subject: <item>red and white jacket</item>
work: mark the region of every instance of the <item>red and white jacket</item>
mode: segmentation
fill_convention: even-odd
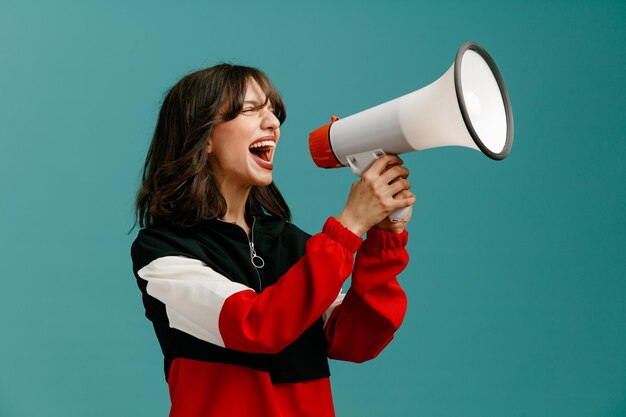
[[[406,297],[396,278],[408,263],[407,233],[397,234],[371,229],[365,242],[332,217],[327,220],[321,233],[310,236],[291,224],[267,216],[255,218],[250,239],[240,226],[216,220],[205,221],[193,228],[183,229],[157,223],[141,230],[132,247],[133,268],[142,294],[147,317],[152,321],[165,359],[165,373],[172,403],[170,417],[252,416],[273,417],[334,417],[327,357],[359,363],[374,358],[390,342],[403,319],[406,309]],[[343,283],[351,274],[352,282],[347,294],[341,292]]]

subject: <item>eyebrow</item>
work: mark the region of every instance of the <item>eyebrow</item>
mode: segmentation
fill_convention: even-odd
[[[245,105],[246,104],[250,104],[254,106],[255,107],[259,107],[263,106],[267,103],[269,103],[270,107],[272,108],[274,107],[272,102],[268,99],[266,99],[266,101],[262,103],[256,100],[246,100],[242,103]]]

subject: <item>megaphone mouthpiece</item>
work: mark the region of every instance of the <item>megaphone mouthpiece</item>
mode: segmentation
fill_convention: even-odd
[[[316,165],[322,168],[338,168],[343,166],[337,159],[334,154],[330,142],[330,127],[339,118],[335,116],[331,116],[331,122],[320,127],[309,134],[309,145],[310,153]]]

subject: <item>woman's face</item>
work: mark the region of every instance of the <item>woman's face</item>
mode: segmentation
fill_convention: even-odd
[[[269,100],[265,106],[266,98],[265,94],[256,81],[251,78],[247,84],[247,89],[242,110],[234,119],[216,125],[210,138],[208,146],[209,161],[222,191],[227,187],[244,188],[254,185],[259,186],[269,185],[272,181],[273,159],[280,134],[280,123],[273,111],[273,105]]]

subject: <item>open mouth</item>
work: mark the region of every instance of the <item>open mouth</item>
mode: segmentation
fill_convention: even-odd
[[[259,141],[252,144],[249,149],[253,156],[255,156],[263,161],[268,162],[266,163],[271,163],[274,149],[276,145],[274,141],[270,140],[266,140],[262,141]]]

